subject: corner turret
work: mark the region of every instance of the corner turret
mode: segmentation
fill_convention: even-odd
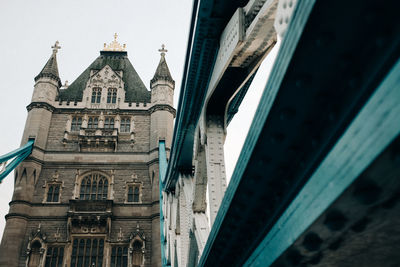
[[[59,48],[61,48],[57,40],[53,46],[52,45],[53,52],[51,56],[39,74],[34,78],[35,82],[34,91],[32,97],[32,102],[44,102],[50,104],[54,102],[59,92],[59,88],[61,87],[61,80],[59,76],[57,61],[56,55]]]
[[[151,94],[151,102],[155,104],[164,104],[173,105],[173,91],[175,87],[175,82],[172,78],[165,58],[165,54],[168,50],[165,49],[165,45],[162,45],[162,47],[159,51],[161,55],[161,58],[153,78],[150,82]]]

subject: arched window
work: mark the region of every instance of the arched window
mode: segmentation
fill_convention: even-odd
[[[73,242],[71,260],[71,267],[95,266],[99,267],[103,266],[104,240],[105,239],[95,238],[76,238]]]
[[[104,128],[109,129],[113,129],[114,127],[114,118],[107,118],[105,119]]]
[[[139,202],[139,187],[136,186],[134,189],[134,197],[133,198],[134,202]]]
[[[46,202],[58,202],[59,200],[60,188],[60,184],[49,184],[48,186],[47,197]]]
[[[129,132],[130,130],[130,119],[128,118],[125,118],[121,119],[120,131],[123,132]]]
[[[128,184],[127,197],[127,202],[140,202],[140,184],[130,184],[129,186]]]
[[[128,247],[126,246],[114,246],[112,247],[111,260],[111,267],[127,267],[128,265]]]
[[[81,127],[82,123],[82,118],[80,117],[73,117],[71,125],[71,131],[79,131]]]
[[[48,247],[47,250],[46,256],[45,267],[62,267],[64,250],[64,247],[60,247],[56,246],[54,247]]]
[[[101,88],[93,88],[92,93],[91,103],[100,103],[101,99],[101,90],[102,92]]]
[[[40,261],[41,254],[40,251],[41,247],[41,243],[39,241],[35,241],[31,246],[31,249],[29,257],[29,262],[28,267],[36,267],[39,265]]]
[[[133,250],[132,261],[133,267],[140,267],[142,264],[143,256],[142,251],[142,247],[143,243],[138,240],[135,240],[133,244]]]
[[[108,193],[108,182],[107,178],[99,174],[94,173],[87,176],[83,178],[81,182],[80,193],[80,199],[83,200],[98,200],[107,199]]]
[[[94,117],[90,117],[88,121],[88,128],[91,129],[93,128],[94,129],[98,128],[98,118],[96,117],[92,118]]]
[[[107,98],[107,103],[116,103],[117,92],[116,88],[110,88],[108,89]]]
[[[133,202],[133,194],[134,196],[133,191],[133,186],[129,186],[128,189],[128,202]]]

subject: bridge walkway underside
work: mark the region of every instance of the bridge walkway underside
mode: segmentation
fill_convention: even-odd
[[[258,264],[263,254],[253,255],[274,227],[279,219],[335,146],[369,100],[375,98],[375,93],[393,68],[400,55],[400,27],[395,23],[400,5],[394,0],[384,4],[375,1],[300,1],[296,10],[262,98],[246,141],[200,261],[200,266],[269,266]],[[371,136],[379,130],[385,142],[376,141],[379,147],[366,147],[364,153],[375,153],[363,168],[367,168],[380,153],[383,158],[389,157],[381,152],[391,143],[389,150],[393,150],[398,141],[391,142],[398,134],[398,130],[392,127],[393,121],[384,129],[378,123],[375,128],[366,128],[362,134]],[[296,266],[314,258],[316,264],[323,261],[324,254],[312,247],[315,235],[311,235],[311,255],[303,255],[298,248],[293,257],[299,261],[280,261],[281,266]],[[303,241],[308,235],[304,232],[304,237],[297,235],[289,236],[290,244],[269,255],[269,259],[277,259],[295,241],[307,250],[308,241]],[[330,233],[329,237],[322,239],[319,247],[329,246],[324,241],[345,236],[347,226]],[[375,187],[358,189],[358,180],[363,184],[362,175],[354,173],[352,179],[357,182],[347,190],[366,190],[368,195]],[[384,115],[373,113],[360,124],[368,124],[370,119],[384,122],[391,110]],[[394,169],[392,173],[383,172],[389,184],[394,182],[398,169]],[[355,133],[353,137],[344,141],[346,147],[351,147],[360,136]],[[376,185],[383,195],[387,193],[390,198],[395,192]],[[326,208],[319,215],[323,221],[332,209]],[[380,171],[384,170],[385,163],[374,163]],[[337,191],[332,201],[341,195],[346,187]],[[337,266],[338,262],[331,258],[329,266]],[[375,106],[368,106],[369,110],[378,108],[382,101]],[[347,156],[351,160],[351,155],[339,154],[336,157]],[[353,220],[343,214],[352,226]],[[395,79],[400,73],[394,73],[390,78]],[[385,130],[391,130],[392,135],[386,135]],[[355,222],[364,218],[355,216]],[[398,214],[398,208],[390,211]],[[371,217],[380,217],[378,212]],[[308,194],[317,193],[311,190]]]

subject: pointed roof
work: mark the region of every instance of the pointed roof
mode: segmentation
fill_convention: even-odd
[[[110,51],[104,50],[100,51],[100,55],[68,88],[64,90],[60,90],[59,98],[57,99],[64,101],[82,101],[83,93],[86,87],[87,82],[89,79],[91,70],[100,70],[108,65],[115,71],[123,71],[122,79],[124,83],[125,95],[125,102],[135,102],[150,103],[150,93],[129,60],[125,51]]]
[[[53,52],[51,56],[41,71],[35,78],[35,82],[42,77],[46,77],[51,78],[57,81],[60,87],[61,85],[61,80],[59,76],[59,74],[56,56],[57,51],[61,48],[58,41],[56,41],[55,45],[51,47],[53,48]]]
[[[165,45],[162,45],[162,48],[158,50],[161,52],[161,57],[160,61],[153,78],[151,81],[151,84],[159,80],[165,80],[170,82],[174,84],[175,82],[172,78],[167,64],[165,58],[165,52],[169,51],[165,49]]]

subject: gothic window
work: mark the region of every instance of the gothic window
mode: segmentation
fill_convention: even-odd
[[[140,202],[140,185],[138,184],[134,184],[132,185],[128,185],[127,194],[127,202]]]
[[[93,128],[94,129],[98,128],[98,118],[96,117],[92,118],[91,116],[88,121],[88,128],[91,129]]]
[[[73,242],[71,260],[71,267],[90,267],[94,266],[98,267],[102,267],[103,261],[104,239],[100,238],[75,238]]]
[[[32,244],[30,252],[29,259],[28,267],[35,267],[39,266],[41,255],[41,243],[38,241],[36,241]]]
[[[100,103],[101,99],[101,90],[102,92],[101,88],[93,88],[92,93],[91,103]]]
[[[108,89],[107,98],[107,103],[116,103],[117,91],[118,90],[114,88],[110,88]]]
[[[139,240],[135,240],[133,244],[132,259],[133,267],[140,267],[142,264],[143,257],[142,250],[142,246],[143,244]]]
[[[83,200],[98,200],[107,199],[108,191],[108,182],[107,178],[99,174],[90,174],[82,179],[81,183],[80,192],[80,199]]]
[[[120,131],[123,132],[129,132],[130,130],[130,119],[128,118],[125,118],[121,119]]]
[[[59,184],[49,184],[48,186],[46,202],[59,202],[60,188],[61,185]]]
[[[127,267],[128,265],[128,246],[114,246],[113,248],[112,246],[111,261],[111,267]]]
[[[114,127],[114,118],[107,118],[105,119],[104,128],[109,129],[113,129]]]
[[[82,123],[82,118],[80,117],[73,117],[71,127],[71,131],[79,131],[81,127]]]
[[[63,257],[64,251],[64,247],[54,246],[55,247],[51,246],[47,248],[46,259],[45,263],[45,267],[62,267]]]

